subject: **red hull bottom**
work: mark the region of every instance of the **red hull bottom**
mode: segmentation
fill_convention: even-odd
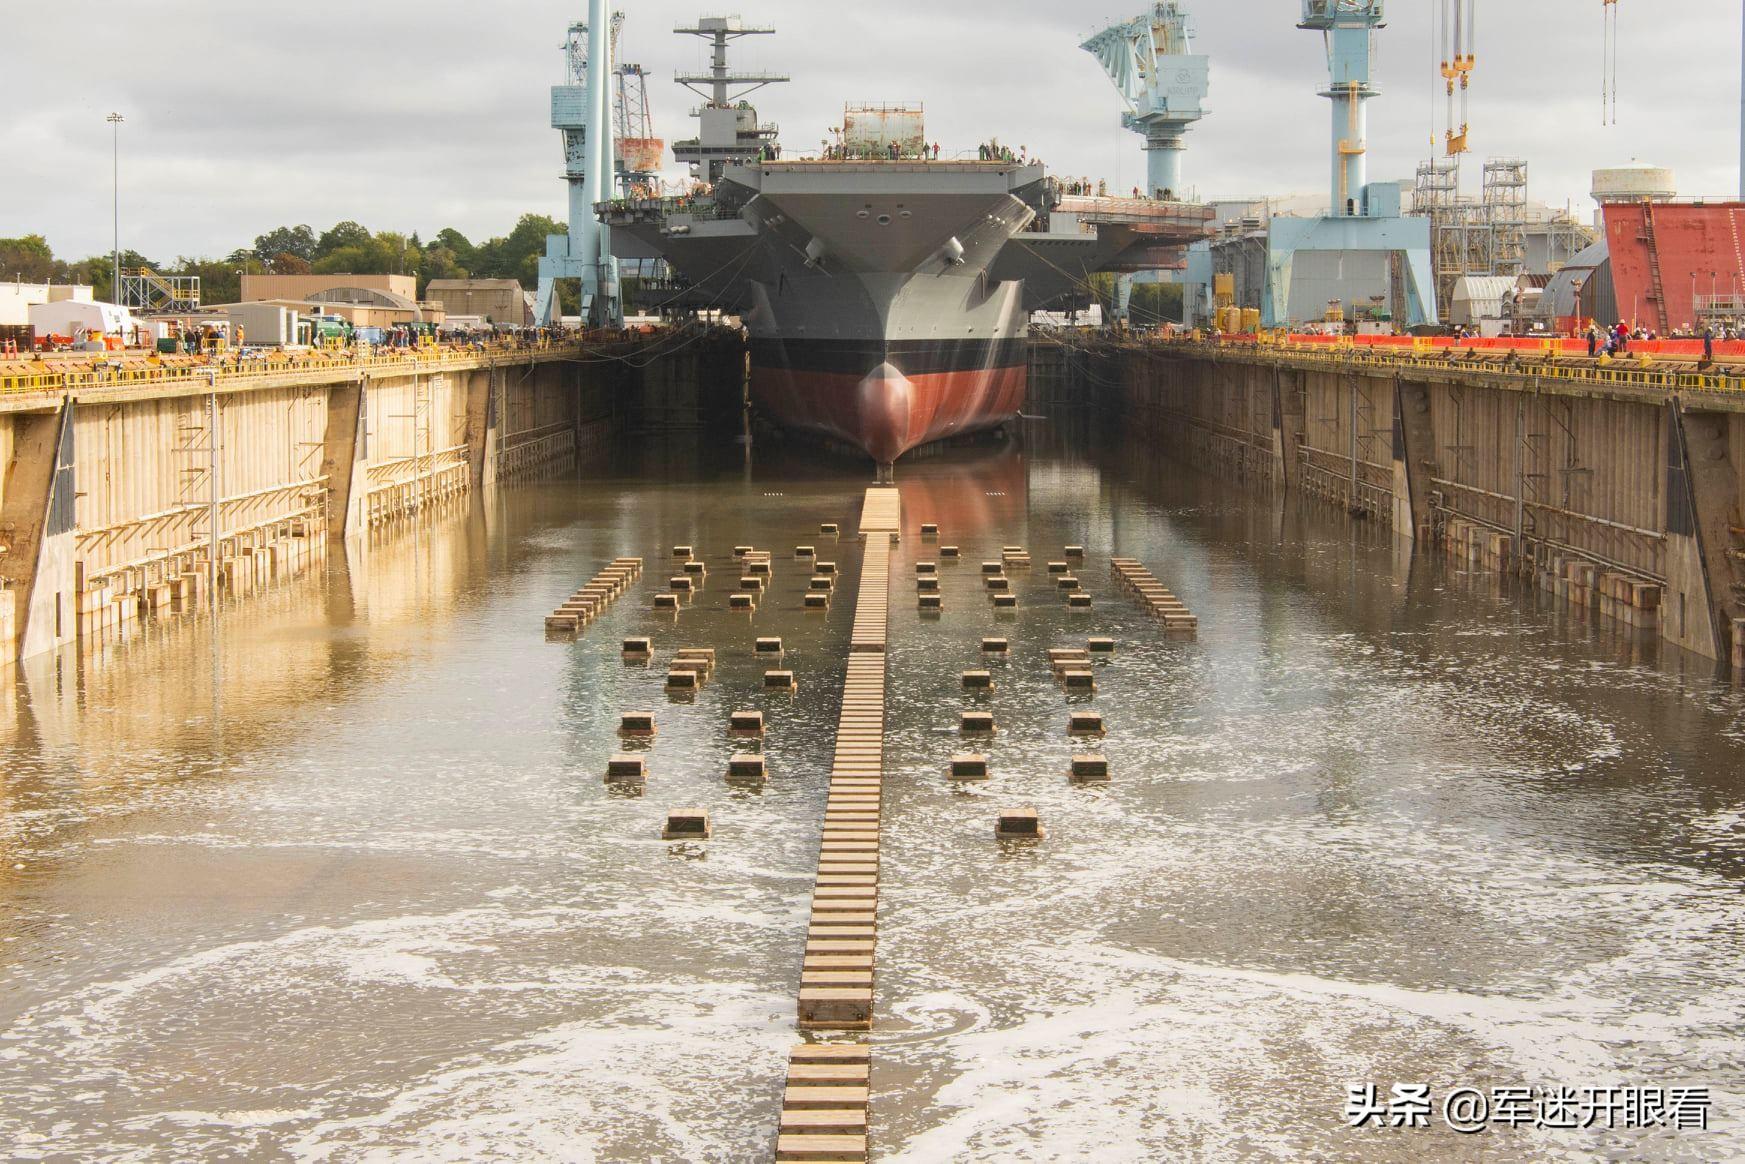
[[[1020,412],[1026,394],[1028,369],[1024,365],[906,376],[887,362],[865,376],[827,372],[753,367],[751,381],[752,398],[761,410],[785,425],[824,432],[861,449],[881,465],[891,464],[909,450],[945,437],[970,433],[997,426]]]

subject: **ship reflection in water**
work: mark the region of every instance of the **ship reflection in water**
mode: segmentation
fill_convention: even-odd
[[[898,465],[908,530],[894,560],[873,1143],[885,1159],[1353,1158],[1396,1149],[1428,1161],[1471,1159],[1474,1140],[1442,1130],[1354,1133],[1341,1114],[1350,1081],[1545,1087],[1637,1082],[1714,1088],[1716,1129],[1702,1136],[1606,1132],[1605,1152],[1621,1157],[1745,1155],[1745,1131],[1723,1118],[1745,1090],[1742,818],[1745,698],[1624,633],[1582,624],[1530,595],[1493,594],[1335,516],[1282,510],[1148,457],[1106,458],[1031,444],[931,451]],[[719,457],[678,444],[630,454],[607,475],[517,487],[330,564],[330,571],[227,611],[216,644],[206,623],[171,624],[90,660],[49,660],[10,679],[0,752],[0,1140],[16,1158],[744,1159],[767,1156],[776,1125],[853,601],[803,614],[804,543],[857,579],[864,467],[760,447]],[[661,559],[674,544],[695,544],[717,570],[676,622],[649,609],[658,570],[573,645],[544,641],[543,614],[616,554]],[[1096,678],[1113,784],[1090,792],[1064,777],[1076,749],[1041,651],[1094,633],[1120,643]],[[965,794],[942,777],[957,739],[958,679],[990,632],[1013,642],[996,676],[990,784]],[[1106,576],[1114,551],[1140,558],[1202,618],[1198,640],[1166,640]],[[717,676],[689,702],[665,696],[662,669],[620,657],[623,636],[721,648]],[[622,710],[656,712],[647,793],[614,797],[600,780]],[[770,782],[759,792],[726,784],[726,716],[743,705],[765,711]],[[1483,1150],[1499,1159],[1592,1158],[1596,1133],[1491,1128]],[[735,543],[775,550],[773,592],[752,620],[724,610]],[[944,614],[925,618],[906,597],[914,562],[937,554],[920,521],[960,548],[964,569],[939,568]],[[1015,580],[1017,612],[995,614],[973,565],[1025,544],[1039,567]],[[1067,611],[1040,565],[1067,543],[1084,545],[1091,614]],[[1003,852],[990,837],[996,808],[1034,804],[1049,830],[1041,847]],[[704,806],[716,830],[706,846],[675,850],[658,839],[666,810]],[[781,635],[799,693],[765,695],[752,638]]]

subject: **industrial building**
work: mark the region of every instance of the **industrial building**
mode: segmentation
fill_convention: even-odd
[[[1331,102],[1331,180],[1326,214],[1298,217],[1262,213],[1231,220],[1222,235],[1190,252],[1188,271],[1195,324],[1211,324],[1220,308],[1258,309],[1261,326],[1275,328],[1333,319],[1389,328],[1419,326],[1437,319],[1437,301],[1430,254],[1430,223],[1403,215],[1402,183],[1369,180],[1367,168],[1367,102],[1379,93],[1372,84],[1376,34],[1385,24],[1382,0],[1304,0],[1299,28],[1322,33],[1326,47],[1330,82],[1320,94]]]
[[[0,326],[22,327],[30,325],[30,307],[37,305],[67,301],[90,302],[94,299],[93,287],[82,284],[45,284],[14,281],[0,284]]]
[[[440,304],[419,302],[416,276],[379,274],[368,275],[340,273],[321,275],[243,275],[241,287],[242,302],[265,302],[298,309],[306,314],[328,313],[346,319],[358,327],[389,327],[401,324],[444,322],[446,315]]]
[[[444,279],[431,281],[426,287],[426,301],[440,305],[447,318],[470,317],[488,324],[512,326],[531,326],[534,320],[534,300],[516,279]]]

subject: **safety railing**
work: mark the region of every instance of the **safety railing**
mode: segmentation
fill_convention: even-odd
[[[1382,344],[1356,342],[1350,337],[1233,335],[1215,337],[1146,339],[1141,346],[1298,363],[1319,363],[1342,368],[1399,371],[1456,371],[1575,383],[1593,386],[1637,388],[1673,392],[1745,393],[1745,366],[1714,364],[1705,369],[1659,363],[1654,352],[1614,357],[1590,357],[1565,350],[1572,340],[1516,340],[1504,346],[1495,341],[1472,340],[1455,341],[1433,337],[1373,337],[1393,342]]]
[[[598,337],[522,344],[488,344],[454,347],[444,346],[392,352],[360,352],[349,348],[336,355],[317,350],[298,355],[235,360],[223,358],[167,357],[162,360],[142,357],[93,354],[90,362],[62,359],[0,361],[0,395],[39,393],[67,394],[85,390],[212,383],[221,388],[255,383],[267,379],[307,373],[347,374],[384,371],[433,372],[477,367],[483,359],[506,356],[551,354],[577,350]]]

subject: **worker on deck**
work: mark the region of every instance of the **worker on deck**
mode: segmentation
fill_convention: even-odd
[[[1714,357],[1714,328],[1712,323],[1706,327],[1703,338],[1703,363],[1712,365]]]
[[[1598,326],[1591,321],[1587,331],[1587,353],[1590,360],[1597,355],[1599,343]]]

